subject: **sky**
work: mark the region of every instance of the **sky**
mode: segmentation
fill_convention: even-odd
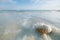
[[[60,0],[0,0],[0,10],[60,10]]]

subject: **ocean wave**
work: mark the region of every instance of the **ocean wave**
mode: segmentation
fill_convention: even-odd
[[[59,40],[59,37],[60,37],[60,32],[59,31],[60,31],[60,29],[54,25],[51,22],[40,17],[32,16],[30,15],[30,16],[25,17],[26,15],[25,16],[22,14],[24,17],[21,18],[21,17],[20,18],[17,17],[16,20],[12,18],[12,19],[10,18],[10,20],[7,21],[7,23],[4,25],[5,28],[4,29],[3,28],[1,30],[3,30],[3,32],[1,33],[2,35],[0,36],[1,37],[0,40],[44,40],[47,39],[48,40],[47,38],[49,38],[50,40],[53,40],[53,39],[56,40],[56,39]],[[46,35],[43,35],[43,38],[42,35],[36,31],[37,28],[42,26],[41,26],[46,25],[46,26],[51,27],[49,29],[51,28],[52,30],[51,30],[51,33],[48,34]],[[57,34],[59,34],[58,37]],[[10,16],[8,17],[9,18]],[[56,33],[56,35],[55,34]],[[20,15],[19,15],[20,16]],[[43,27],[44,28],[44,27]],[[54,35],[53,34],[54,34]],[[57,36],[57,37],[56,36]],[[46,38],[45,38],[46,37]]]

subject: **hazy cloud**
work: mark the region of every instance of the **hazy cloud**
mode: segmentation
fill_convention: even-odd
[[[8,9],[12,9],[12,10],[21,10],[21,9],[24,9],[25,10],[25,9],[35,9],[36,10],[37,9],[38,10],[42,9],[42,10],[46,10],[49,9],[49,10],[59,10],[60,9],[60,0],[0,0],[0,10],[2,10],[2,9],[7,9],[8,10]],[[9,5],[8,3],[10,3]],[[6,4],[5,4],[6,3]],[[7,4],[8,4],[8,5]]]

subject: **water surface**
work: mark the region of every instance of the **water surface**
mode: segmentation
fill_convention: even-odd
[[[43,39],[40,33],[36,32],[34,24],[35,25],[37,23],[45,23],[53,25],[59,28],[60,28],[60,12],[54,11],[21,11],[23,12],[17,11],[19,12],[13,11],[0,11],[0,40],[43,40]],[[60,40],[60,35],[50,34],[50,36],[52,39],[53,40]],[[52,35],[53,35],[53,36],[52,37]]]

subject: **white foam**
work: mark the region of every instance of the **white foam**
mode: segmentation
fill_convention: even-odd
[[[23,40],[36,40],[36,38],[35,37],[31,35],[29,36],[25,35],[23,38]]]
[[[52,40],[51,37],[45,34],[43,35],[42,36],[43,40]]]
[[[60,28],[54,27],[52,27],[52,32],[58,34],[60,34]]]

